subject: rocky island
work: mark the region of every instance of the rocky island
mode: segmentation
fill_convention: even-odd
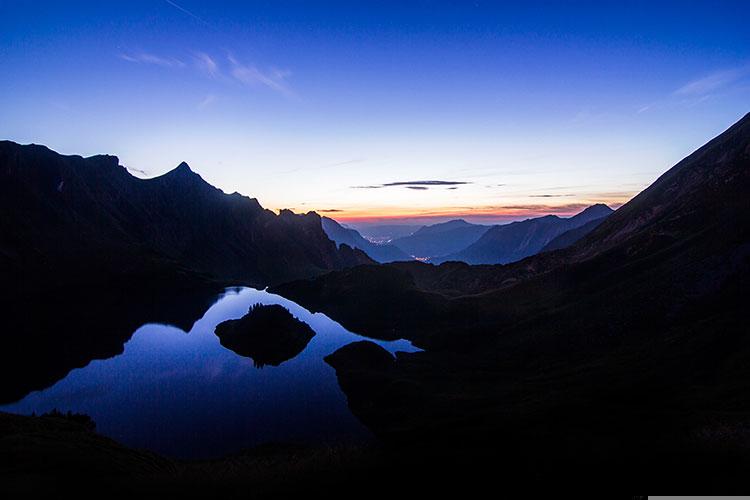
[[[276,304],[270,305],[256,304],[251,307],[246,315],[236,320],[228,320],[217,325],[215,332],[223,346],[228,348],[240,355],[252,358],[257,368],[267,365],[277,366],[299,354],[304,349],[315,334],[310,326],[296,318],[283,306]]]

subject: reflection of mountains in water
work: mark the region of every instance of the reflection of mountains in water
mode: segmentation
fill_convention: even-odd
[[[157,287],[120,286],[78,287],[45,290],[41,288],[34,296],[12,297],[5,300],[7,308],[3,318],[6,332],[0,352],[0,404],[18,400],[30,391],[44,389],[64,377],[70,370],[85,366],[93,359],[105,359],[122,353],[124,345],[141,325],[148,323],[159,323],[173,325],[187,332],[218,298],[222,288],[215,285],[183,284]]]

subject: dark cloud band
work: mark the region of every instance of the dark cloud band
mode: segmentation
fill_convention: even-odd
[[[472,183],[465,181],[424,180],[419,180],[417,181],[400,181],[374,185],[352,186],[353,189],[378,189],[388,187],[405,187],[409,189],[417,189],[422,190],[430,188],[428,187],[445,186],[450,186],[455,187]]]

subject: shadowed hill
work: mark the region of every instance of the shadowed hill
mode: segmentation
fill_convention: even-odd
[[[542,248],[540,252],[546,252],[566,248],[574,244],[599,226],[605,220],[608,215],[592,220],[583,225],[567,231],[554,238]]]
[[[410,235],[393,240],[393,244],[408,254],[422,259],[440,257],[456,252],[470,245],[479,239],[489,228],[488,226],[472,224],[460,219],[422,227]]]

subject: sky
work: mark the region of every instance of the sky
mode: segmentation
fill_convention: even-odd
[[[535,2],[433,1],[327,2],[158,0],[118,2],[0,1],[0,139],[43,144],[63,154],[113,154],[137,177],[159,176],[185,161],[207,181],[229,193],[236,191],[258,199],[265,208],[318,212],[348,223],[408,223],[462,218],[476,222],[495,223],[547,214],[570,215],[595,202],[618,207],[657,178],[662,173],[750,110],[750,2]]]

